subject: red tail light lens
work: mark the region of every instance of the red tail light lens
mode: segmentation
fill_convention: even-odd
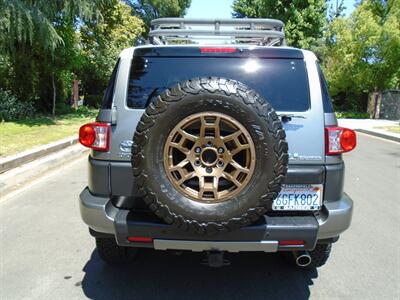
[[[343,129],[340,141],[342,147],[345,152],[353,150],[356,146],[356,132],[350,129],[344,128]]]
[[[283,241],[279,241],[279,246],[297,246],[304,245],[304,241],[300,240],[281,240]]]
[[[94,128],[90,126],[85,125],[81,127],[79,133],[79,140],[81,144],[87,147],[89,147],[94,143],[95,139],[95,132]]]
[[[201,53],[233,53],[237,51],[237,49],[232,47],[201,47],[200,49]]]
[[[353,150],[356,146],[356,135],[355,131],[347,128],[337,127],[326,127],[326,155],[333,155],[342,153],[347,152]]]
[[[110,125],[107,123],[101,123],[95,122],[93,123],[89,123],[84,125],[80,127],[79,134],[79,141],[83,146],[88,147],[94,150],[101,151],[108,151],[109,147]]]
[[[153,238],[149,237],[139,237],[131,236],[126,239],[129,239],[127,240],[131,242],[144,243],[151,243],[153,242]]]

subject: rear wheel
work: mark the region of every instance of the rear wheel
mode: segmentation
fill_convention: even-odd
[[[164,149],[164,167],[168,177],[175,189],[195,201],[202,203],[214,203],[226,201],[238,194],[247,184],[252,176],[256,163],[254,143],[245,127],[236,120],[226,114],[214,112],[201,112],[188,117],[176,125],[168,137]]]
[[[311,268],[315,268],[323,266],[327,261],[330,255],[332,244],[330,243],[326,243],[328,244],[317,244],[314,250],[310,251],[309,254],[311,258],[311,262],[309,266]]]
[[[99,255],[102,260],[108,263],[117,263],[130,262],[136,257],[138,250],[137,248],[125,247],[118,246],[114,238],[96,238],[96,247]]]

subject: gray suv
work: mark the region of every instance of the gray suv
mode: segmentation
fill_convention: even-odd
[[[81,126],[79,134],[81,143],[92,149],[88,162],[89,170],[88,186],[80,194],[81,215],[95,239],[99,257],[108,262],[119,262],[131,260],[140,249],[205,251],[210,266],[222,266],[224,252],[257,251],[267,252],[290,251],[300,267],[319,267],[327,261],[332,245],[351,224],[353,201],[343,192],[344,166],[341,153],[353,150],[357,143],[354,130],[338,127],[323,75],[313,52],[285,46],[282,21],[267,19],[202,20],[169,18],[153,20],[147,44],[123,50],[112,74],[96,122]]]

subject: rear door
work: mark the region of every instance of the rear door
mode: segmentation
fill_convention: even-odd
[[[286,131],[289,148],[290,164],[308,165],[323,164],[325,155],[324,134],[324,118],[319,79],[315,56],[310,52],[287,48],[245,48],[233,53],[201,53],[198,47],[149,47],[145,48],[137,48],[134,52],[126,53],[121,59],[116,82],[113,105],[116,109],[117,122],[113,129],[111,149],[107,159],[130,161],[129,145],[136,126],[145,108],[153,97],[161,93],[166,89],[178,83],[192,78],[214,76],[232,79],[240,81],[259,93],[270,102],[280,115],[287,117],[283,125]]]

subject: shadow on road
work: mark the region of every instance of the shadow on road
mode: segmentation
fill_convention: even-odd
[[[232,265],[220,268],[212,268],[200,264],[204,254],[188,252],[178,256],[165,252],[145,249],[141,252],[136,261],[128,265],[110,266],[101,261],[95,250],[83,269],[85,275],[81,286],[86,296],[92,299],[185,299],[193,300],[200,299],[308,299],[310,294],[309,287],[318,275],[316,270],[306,270],[298,269],[281,254],[246,253],[236,254],[231,254],[227,256],[231,261]]]

